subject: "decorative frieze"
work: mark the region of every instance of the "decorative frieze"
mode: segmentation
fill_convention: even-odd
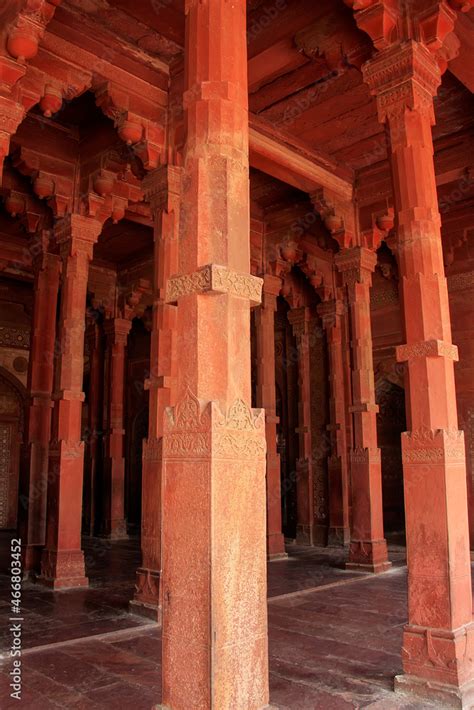
[[[404,463],[418,463],[422,464],[456,462],[463,462],[465,457],[464,432],[456,429],[451,430],[447,429],[429,430],[431,429],[421,429],[411,432],[406,432],[402,434],[402,459]]]
[[[175,407],[166,409],[163,444],[163,454],[165,459],[184,458],[207,458],[211,456],[218,459],[226,458],[233,459],[264,459],[266,453],[264,409],[252,410],[243,400],[236,400],[226,413],[222,412],[217,402],[209,402],[202,408],[200,402],[188,389],[184,397]]]
[[[451,343],[439,340],[430,340],[408,345],[401,345],[396,348],[397,362],[404,362],[412,360],[416,358],[433,357],[445,357],[454,361],[459,361],[458,347]]]
[[[263,282],[260,278],[248,274],[236,272],[225,267],[213,264],[209,264],[190,274],[172,277],[167,283],[166,302],[175,304],[180,297],[196,293],[200,294],[211,293],[225,293],[242,298],[249,299],[252,305],[259,305],[261,301],[262,286]]]

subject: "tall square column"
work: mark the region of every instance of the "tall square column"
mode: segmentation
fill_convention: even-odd
[[[329,365],[329,416],[330,422],[328,427],[330,442],[330,453],[328,457],[329,497],[329,522],[328,543],[334,545],[348,545],[350,541],[349,496],[349,479],[346,428],[346,411],[347,407],[345,387],[345,366],[343,352],[343,321],[345,310],[343,298],[333,298],[318,305],[317,309],[322,321],[322,326],[326,333]]]
[[[23,545],[23,570],[26,575],[39,571],[42,549],[45,543],[47,486],[48,474],[48,456],[51,427],[52,398],[56,337],[56,326],[57,306],[61,261],[59,256],[48,252],[49,233],[45,231],[42,235],[41,253],[34,261],[35,280],[34,285],[34,303],[31,345],[28,378],[28,391],[30,398],[27,415],[26,440],[22,455],[20,493],[19,520],[20,532]]]
[[[464,437],[458,426],[453,362],[458,359],[457,349],[452,343],[448,295],[443,260],[431,127],[434,121],[433,98],[441,81],[440,69],[435,57],[420,43],[410,40],[393,46],[375,56],[364,68],[364,76],[378,102],[379,119],[387,124],[390,138],[390,155],[396,212],[396,249],[398,257],[406,343],[397,349],[397,361],[406,363],[406,399],[408,430],[402,436],[408,575],[408,623],[404,631],[402,654],[404,674],[396,679],[396,689],[441,701],[444,707],[471,707],[474,700],[474,671],[471,572],[469,545]]]
[[[102,229],[102,224],[93,219],[73,214],[58,221],[55,227],[55,235],[62,257],[62,274],[61,305],[56,373],[55,406],[52,421],[52,433],[49,454],[46,546],[42,556],[40,581],[54,589],[87,586],[81,542],[84,448],[84,443],[81,439],[81,415],[84,396],[82,389],[83,379],[85,317],[86,298],[89,264],[93,254],[93,247]]]
[[[276,413],[275,352],[274,316],[277,306],[277,297],[281,288],[281,278],[269,274],[264,275],[262,302],[261,306],[255,309],[257,368],[256,405],[265,409],[265,428],[267,448],[266,461],[267,515],[267,546],[269,559],[280,559],[286,557],[282,527],[281,496],[281,479],[280,458],[277,448],[277,425],[279,420]]]
[[[311,361],[311,349],[310,326],[313,316],[309,307],[301,307],[289,311],[288,318],[291,324],[296,341],[298,362],[298,429],[299,456],[297,462],[297,479],[296,483],[297,503],[297,519],[296,540],[298,544],[313,545],[315,541],[314,520],[314,494],[313,449],[311,415],[311,379],[310,375]]]
[[[161,523],[163,454],[162,443],[165,408],[175,403],[176,374],[178,366],[176,348],[176,306],[165,302],[167,280],[178,271],[178,249],[181,179],[182,168],[168,165],[151,172],[144,181],[145,194],[150,203],[154,218],[154,252],[153,315],[150,350],[150,373],[146,386],[149,391],[149,419],[148,436],[143,445],[142,471],[141,566],[137,569],[136,590],[131,605],[133,611],[160,620],[161,616]]]
[[[104,321],[104,329],[106,340],[106,418],[105,449],[103,479],[103,509],[101,535],[115,540],[127,538],[124,497],[125,493],[124,422],[124,388],[125,366],[125,351],[128,335],[132,325],[130,320],[121,318],[109,318]]]
[[[187,133],[182,194],[178,275],[168,280],[166,302],[178,304],[177,357],[179,363],[176,406],[165,410],[162,457],[164,462],[162,539],[163,568],[163,706],[173,710],[228,708],[235,710],[260,710],[268,705],[268,669],[266,583],[265,430],[264,411],[250,408],[250,303],[260,303],[262,281],[250,275],[246,15],[246,0],[186,0],[186,66],[187,88],[184,97]]]
[[[352,512],[353,516],[348,568],[367,570],[376,573],[385,571],[391,564],[388,560],[387,545],[384,537],[382,491],[381,456],[377,443],[376,415],[378,410],[375,400],[375,389],[372,348],[372,335],[370,313],[370,291],[372,276],[376,263],[376,254],[365,247],[355,246],[336,254],[336,265],[341,274],[347,293],[350,312],[352,367],[352,405],[350,409],[353,415],[354,429],[353,447],[350,454],[352,494]]]

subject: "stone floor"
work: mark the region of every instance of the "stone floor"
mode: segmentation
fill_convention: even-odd
[[[342,567],[343,553],[337,549],[320,550],[289,546],[289,559],[269,564],[269,624],[271,700],[279,710],[333,710],[357,708],[376,710],[413,710],[428,706],[408,702],[391,692],[393,676],[401,671],[400,654],[403,624],[406,618],[406,572],[403,562],[403,548],[392,547],[390,553],[394,566],[388,573],[376,577],[344,571]],[[53,708],[121,709],[148,710],[160,700],[160,631],[149,621],[128,613],[128,602],[133,591],[133,572],[139,560],[137,541],[111,544],[96,540],[86,542],[86,557],[91,586],[88,590],[54,593],[29,583],[23,588],[23,687],[21,707],[42,710]],[[8,576],[0,575],[0,649],[4,654],[10,646]],[[0,663],[0,709],[18,708],[18,701],[10,699],[9,676],[12,661],[4,655]]]

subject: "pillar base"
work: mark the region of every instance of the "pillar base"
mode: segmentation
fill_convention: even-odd
[[[370,573],[378,574],[382,573],[386,571],[392,567],[392,563],[389,561],[377,564],[369,563],[359,563],[345,562],[345,569]]]
[[[344,547],[348,547],[350,544],[350,528],[346,527],[340,527],[334,526],[329,528],[328,533],[328,546]]]
[[[313,543],[313,530],[310,525],[306,525],[298,524],[296,530],[296,544],[301,545],[311,546]]]
[[[160,572],[158,571],[142,567],[137,569],[136,574],[136,582],[134,598],[129,603],[131,613],[135,613],[156,620],[161,623],[160,584]]]
[[[267,535],[267,553],[269,559],[286,558],[287,556],[285,549],[285,544],[284,537],[282,533],[271,533]]]
[[[388,553],[386,539],[376,540],[356,540],[352,539],[350,544],[349,557],[346,565],[346,569],[358,569],[362,571],[367,571],[375,573],[380,573],[385,571],[391,567],[391,563],[388,559]]]
[[[100,534],[100,538],[111,540],[111,541],[128,540],[129,536],[127,532],[127,528],[125,520],[120,521],[114,521],[110,524],[106,525]]]
[[[63,552],[44,550],[41,563],[41,574],[37,578],[37,582],[54,590],[62,590],[89,587],[89,581],[85,575],[84,558],[82,550]]]
[[[31,579],[37,576],[41,568],[41,559],[44,545],[32,545],[25,545],[22,550],[22,565],[23,579]]]
[[[474,705],[474,682],[470,682],[458,688],[453,686],[443,684],[409,675],[399,675],[394,677],[394,688],[395,692],[407,696],[426,701],[439,703],[444,708],[456,708],[462,710],[467,710]]]
[[[284,552],[281,553],[267,554],[267,558],[269,562],[287,560],[288,558],[288,553]]]
[[[129,603],[129,612],[151,620],[156,621],[159,626],[162,622],[162,608],[157,604],[152,604],[132,599]]]

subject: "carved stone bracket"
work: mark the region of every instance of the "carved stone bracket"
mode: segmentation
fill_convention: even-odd
[[[259,305],[261,301],[262,285],[262,279],[248,274],[235,272],[223,266],[211,264],[203,267],[192,274],[172,277],[167,283],[166,302],[171,303],[176,303],[180,297],[196,293],[204,294],[209,293],[221,294],[225,293],[242,298],[249,299],[252,305]]]
[[[310,195],[311,200],[316,210],[320,215],[325,225],[333,237],[339,244],[341,248],[348,248],[355,245],[357,232],[355,206],[352,200],[344,200],[335,192],[326,188],[321,188]]]

